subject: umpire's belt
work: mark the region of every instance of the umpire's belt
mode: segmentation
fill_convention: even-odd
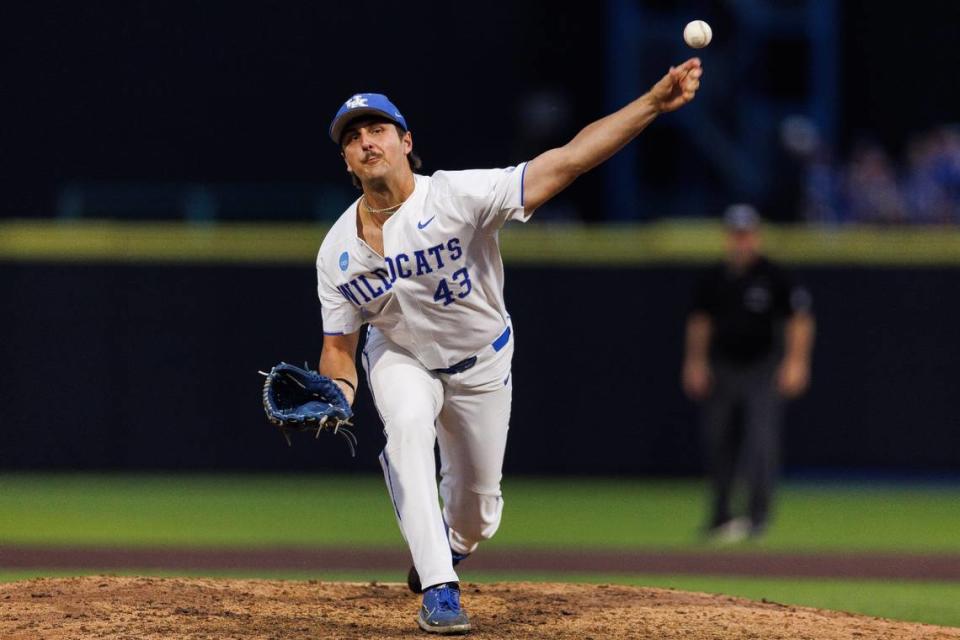
[[[476,364],[478,356],[472,356],[446,368],[431,370],[435,373],[446,374],[454,374],[461,373],[470,369]],[[503,332],[491,345],[495,352],[499,352],[509,341],[511,334],[511,330],[509,325]]]

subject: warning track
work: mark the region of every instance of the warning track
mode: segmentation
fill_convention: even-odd
[[[735,551],[633,551],[485,549],[469,559],[468,571],[557,573],[662,574],[724,575],[733,576],[938,580],[951,581],[960,580],[960,554],[848,553],[786,553]],[[99,570],[137,569],[141,570],[296,571],[405,570],[411,560],[404,549],[304,548],[295,547],[246,549],[202,548],[123,548],[0,546],[0,569]]]

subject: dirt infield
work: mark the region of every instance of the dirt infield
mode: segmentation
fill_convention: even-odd
[[[297,640],[426,637],[413,622],[420,600],[399,584],[152,578],[86,577],[58,579],[38,579],[0,585],[0,636],[5,640],[51,640],[97,638],[126,639],[172,639]],[[722,596],[625,586],[512,583],[479,584],[465,584],[463,598],[475,628],[470,638],[524,640],[535,638],[578,639],[656,638],[665,640],[804,639],[960,640],[960,630]]]
[[[801,553],[690,551],[583,551],[485,549],[473,557],[465,568],[468,579],[470,571],[560,572],[658,574],[727,575],[765,577],[801,577],[936,580],[960,580],[960,556],[955,554],[835,553]],[[313,548],[225,549],[219,548],[129,548],[0,546],[0,569],[82,569],[104,572],[115,570],[181,570],[298,571],[405,570],[410,562],[409,552],[404,549]]]

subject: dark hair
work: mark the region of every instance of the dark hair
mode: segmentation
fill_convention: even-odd
[[[422,161],[418,155],[412,151],[407,154],[408,162],[412,171],[418,171],[422,166]],[[359,179],[351,171],[350,174],[352,183],[357,189],[362,190],[362,185]],[[403,137],[406,132],[400,124],[393,123],[399,137]]]

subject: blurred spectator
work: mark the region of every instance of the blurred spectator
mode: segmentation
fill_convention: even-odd
[[[792,206],[801,210],[803,218],[811,222],[830,224],[836,224],[844,221],[845,210],[842,205],[842,178],[834,160],[834,155],[824,142],[816,125],[813,120],[804,116],[795,115],[785,118],[780,125],[780,136],[781,148],[786,157],[790,158],[797,174],[793,179],[798,180],[797,199]]]
[[[840,163],[822,142],[812,121],[795,115],[786,119],[781,126],[781,141],[785,150],[799,161],[803,176],[802,203],[803,218],[813,223],[834,224],[848,222],[878,224],[960,224],[960,126],[946,126],[917,134],[907,141],[902,161],[898,163],[876,142],[862,141],[856,145],[846,163]]]
[[[944,189],[947,201],[948,216],[951,222],[960,224],[960,126],[954,125],[941,128],[937,133],[939,140],[934,161],[934,176]]]
[[[946,223],[951,221],[951,209],[946,181],[940,175],[943,170],[939,148],[941,139],[935,134],[926,134],[913,138],[908,145],[907,156],[908,163],[904,180],[904,195],[907,206],[911,213],[912,222]]]
[[[734,205],[726,211],[727,260],[707,273],[697,287],[686,330],[686,345],[682,379],[684,390],[691,399],[703,402],[702,431],[712,496],[707,531],[712,539],[726,543],[763,535],[770,516],[770,505],[779,463],[782,399],[800,395],[807,388],[814,329],[810,294],[793,284],[789,276],[760,253],[759,215],[750,205]],[[732,510],[733,490],[739,479],[745,480],[749,496],[746,516],[737,517]]]
[[[842,174],[836,167],[833,155],[825,148],[821,147],[808,159],[804,185],[804,215],[808,221],[829,224],[835,224],[848,221],[849,215],[843,197],[843,181]]]
[[[896,177],[896,173],[890,158],[879,145],[869,142],[861,142],[854,151],[846,175],[846,196],[852,219],[859,222],[890,223],[906,222],[907,214]]]

